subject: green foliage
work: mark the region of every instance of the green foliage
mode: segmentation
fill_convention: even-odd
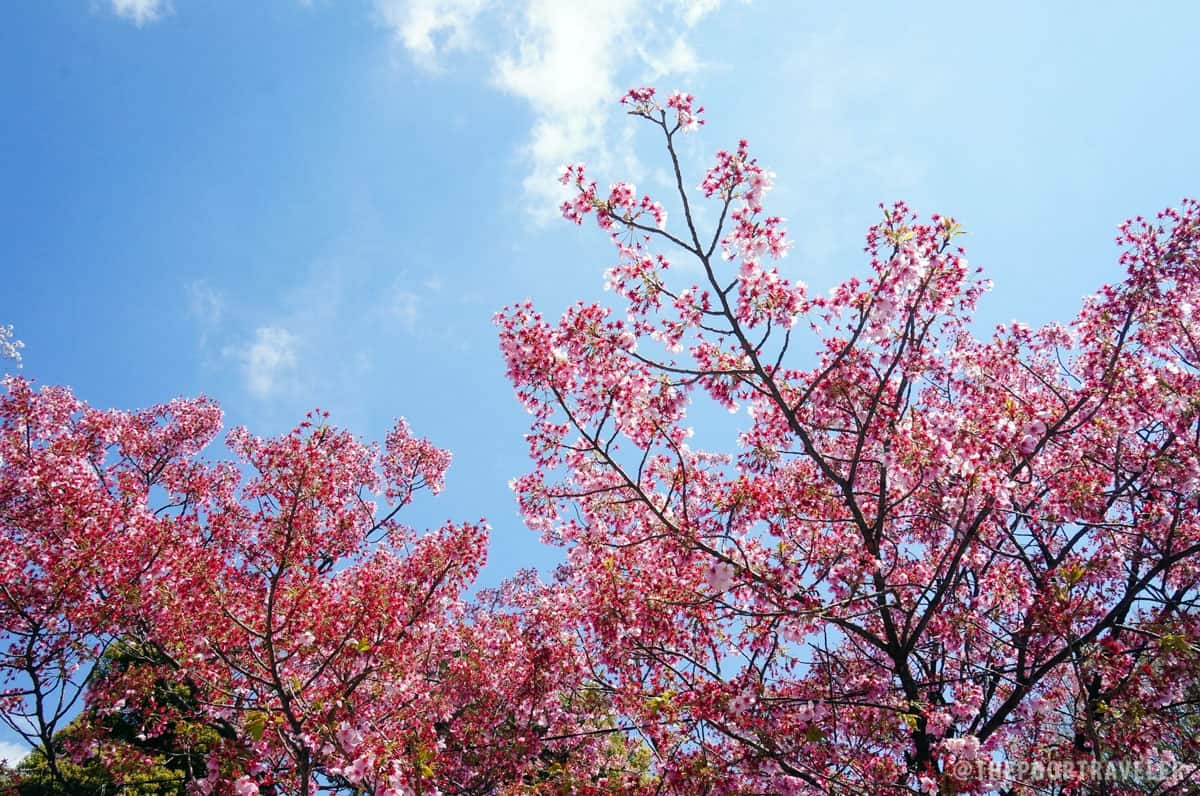
[[[97,665],[93,687],[120,682],[123,690],[133,690],[122,711],[100,711],[94,705],[54,738],[54,767],[42,750],[35,751],[13,769],[0,772],[0,794],[18,796],[165,796],[185,793],[187,783],[205,775],[207,753],[222,741],[222,732],[202,722],[192,688],[174,678],[169,659],[149,645],[127,640],[112,644]],[[103,749],[81,759],[70,752],[80,749]]]
[[[66,753],[68,747],[81,731],[82,725],[76,722],[58,734],[55,741],[55,766],[58,772],[56,777],[46,756],[40,750],[35,751],[18,764],[15,770],[0,773],[0,792],[17,796],[112,796],[117,793],[126,796],[181,796],[185,793],[184,782],[179,772],[157,763],[138,759],[136,766],[122,772],[120,780],[109,765],[97,755],[77,763],[72,761]],[[126,769],[124,764],[118,768]]]

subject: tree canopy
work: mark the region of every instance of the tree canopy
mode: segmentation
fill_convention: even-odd
[[[766,210],[774,178],[739,141],[698,178],[687,175],[678,140],[703,126],[703,111],[690,95],[639,88],[624,96],[624,109],[661,139],[672,195],[655,199],[620,181],[603,192],[580,164],[564,169],[567,220],[594,218],[616,247],[608,303],[576,303],[551,322],[527,301],[496,314],[507,375],[532,419],[528,443],[532,469],[512,482],[526,525],[565,550],[566,562],[546,580],[522,571],[495,590],[470,591],[486,557],[488,525],[472,520],[421,532],[400,522],[415,494],[440,491],[451,456],[399,421],[380,443],[363,442],[318,411],[275,439],[237,427],[225,434],[226,456],[204,454],[221,429],[221,409],[203,396],[131,411],[93,409],[66,389],[8,377],[0,403],[0,666],[4,721],[37,751],[7,777],[17,793],[372,794],[614,793],[753,794],[1183,792],[1196,781],[1200,637],[1200,204],[1192,200],[1119,227],[1125,278],[1087,298],[1075,317],[1037,328],[1014,322],[978,337],[973,311],[989,284],[966,259],[958,220],[890,204],[865,237],[867,271],[818,294],[778,268],[790,245],[783,220]]]

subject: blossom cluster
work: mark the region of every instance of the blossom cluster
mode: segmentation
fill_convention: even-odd
[[[21,357],[21,350],[25,344],[22,341],[13,337],[13,327],[10,325],[0,325],[0,359],[7,359],[15,361],[20,367]]]
[[[1195,201],[1120,226],[1124,281],[1103,287],[1070,323],[1002,325],[988,338],[976,338],[972,314],[990,285],[966,260],[958,221],[942,214],[923,219],[903,203],[890,204],[866,236],[867,271],[818,296],[776,265],[789,247],[782,220],[765,209],[775,175],[759,165],[745,142],[719,152],[694,193],[681,178],[677,197],[686,228],[677,231],[641,224],[629,209],[604,216],[619,259],[605,274],[618,306],[580,303],[550,322],[527,301],[496,316],[509,377],[534,420],[528,442],[536,469],[512,482],[528,525],[567,550],[558,578],[575,597],[569,608],[591,657],[595,689],[610,695],[620,719],[652,744],[657,785],[662,791],[739,793],[986,792],[978,761],[1068,755],[1085,763],[1118,746],[1131,754],[1195,748],[1179,718],[1192,716],[1200,633],[1194,607],[1200,585],[1200,358],[1200,206]],[[686,171],[674,143],[695,100],[679,93],[663,108],[652,89],[638,88],[622,102],[661,135],[673,172]],[[573,167],[564,180],[576,190],[563,213],[577,223],[589,211],[631,207],[634,192],[617,182],[607,200]],[[706,423],[705,440],[721,438],[705,403],[733,411],[736,447],[726,451],[695,448],[692,423]]]

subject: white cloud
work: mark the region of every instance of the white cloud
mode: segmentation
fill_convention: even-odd
[[[559,0],[528,0],[503,6],[509,13],[495,15],[501,32],[482,42],[477,19],[489,5],[488,0],[376,0],[380,17],[419,64],[436,63],[438,56],[466,46],[468,42],[485,50],[492,63],[492,84],[527,103],[535,113],[532,129],[524,149],[530,169],[523,185],[543,213],[554,207],[563,191],[555,180],[563,163],[585,159],[603,167],[613,159],[606,143],[608,122],[616,116],[606,107],[617,100],[626,84],[695,72],[703,65],[686,38],[689,29],[719,7],[721,0],[611,0],[601,3],[578,3]]]
[[[288,286],[265,301],[259,293],[232,289],[225,296],[200,280],[187,286],[191,311],[200,316],[219,314],[223,323],[209,332],[220,358],[215,364],[236,381],[245,397],[262,399],[253,408],[263,422],[282,422],[295,412],[316,405],[341,411],[365,411],[360,384],[375,362],[395,361],[402,340],[443,334],[449,319],[436,310],[434,289],[443,286],[434,270],[409,271],[397,262],[385,217],[367,197],[351,205],[341,233],[321,246],[307,265],[294,269]],[[392,274],[386,282],[379,283],[381,273]]]
[[[245,386],[250,393],[260,398],[269,396],[279,388],[281,382],[297,365],[296,345],[297,337],[282,327],[267,326],[256,329],[254,341],[241,347],[229,347],[225,349],[225,355],[241,362]]]
[[[717,10],[721,4],[722,0],[679,0],[678,5],[682,12],[684,20],[689,27],[693,26],[699,22],[707,15]]]
[[[154,22],[161,18],[168,10],[163,0],[111,0],[111,5],[114,13],[118,16],[133,22],[136,26],[140,27],[148,23]]]
[[[446,52],[464,49],[472,42],[472,24],[490,0],[377,0],[376,7],[382,21],[417,62],[427,68],[436,68],[438,51]]]
[[[680,74],[685,75],[694,73],[700,68],[701,63],[693,48],[684,38],[678,38],[669,48],[662,52],[649,51],[643,50],[639,54],[651,70],[649,77],[653,80],[657,80],[663,76]]]
[[[516,53],[505,53],[497,57],[493,79],[498,87],[528,102],[535,109],[536,120],[526,149],[533,169],[524,182],[526,190],[534,196],[559,191],[554,181],[561,165],[591,151],[605,158],[603,142],[604,122],[609,115],[602,112],[603,103],[613,101],[621,94],[615,81],[617,69],[639,9],[640,0],[612,0],[606,3],[582,4],[564,3],[553,0],[532,0],[526,8],[525,25]]]
[[[0,741],[0,761],[8,766],[13,767],[25,757],[29,754],[29,749],[26,745],[5,741]]]

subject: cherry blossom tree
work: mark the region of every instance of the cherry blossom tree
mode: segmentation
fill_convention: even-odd
[[[163,553],[171,533],[170,503],[155,511],[150,508],[151,494],[176,477],[184,462],[208,441],[220,423],[220,411],[206,399],[170,402],[139,413],[104,412],[87,407],[63,387],[34,391],[24,379],[8,378],[0,402],[0,644],[0,680],[3,722],[40,750],[51,777],[59,777],[56,734],[75,713],[94,670],[92,665],[135,618],[145,599],[144,586],[165,572],[169,563]],[[194,498],[186,487],[177,490],[178,506]]]
[[[618,307],[580,302],[550,324],[526,301],[496,316],[509,376],[534,419],[528,442],[535,470],[513,482],[527,524],[567,552],[551,584],[521,572],[498,588],[467,595],[485,559],[488,527],[480,520],[419,532],[398,519],[420,490],[439,492],[451,457],[398,421],[380,444],[365,443],[318,412],[274,439],[233,428],[224,454],[201,454],[221,429],[221,410],[207,398],[180,399],[137,412],[94,410],[65,389],[8,378],[0,395],[0,719],[37,749],[37,777],[67,794],[80,771],[99,788],[134,785],[204,794],[712,794],[1067,792],[1187,792],[1200,760],[1200,605],[1200,202],[1120,226],[1124,279],[1095,293],[1071,322],[1034,329],[1016,322],[977,338],[971,319],[987,284],[966,262],[957,221],[892,205],[866,236],[868,271],[818,295],[774,264],[790,249],[783,221],[764,205],[774,179],[739,141],[689,189],[677,141],[704,123],[692,96],[634,89],[623,103],[663,138],[675,196],[663,203],[619,182],[603,194],[580,165],[566,169],[564,216],[580,224],[591,214],[617,247],[607,281]],[[1155,783],[1103,782],[1104,764],[1131,758],[1161,762],[1173,775]],[[1058,766],[1054,783],[1005,776],[1003,764]],[[18,354],[5,327],[0,355]]]
[[[501,617],[499,609],[469,605],[462,597],[485,560],[487,531],[483,524],[448,525],[421,535],[394,519],[418,489],[440,490],[450,457],[398,423],[380,448],[366,446],[317,415],[276,440],[257,439],[241,428],[229,434],[230,447],[250,472],[246,481],[230,466],[208,472],[210,499],[185,548],[174,552],[179,573],[163,596],[153,623],[156,640],[204,706],[235,729],[242,769],[231,783],[214,757],[211,775],[197,785],[197,792],[264,792],[308,794],[318,788],[390,794],[433,792],[483,793],[520,778],[541,747],[540,736],[564,726],[559,699],[561,644],[533,616]]]
[[[420,489],[440,490],[451,457],[398,422],[381,445],[364,444],[317,412],[286,435],[264,440],[239,427],[226,436],[232,459],[205,460],[198,453],[220,428],[220,410],[208,399],[179,400],[136,413],[90,409],[64,388],[35,389],[23,379],[9,379],[0,402],[0,598],[4,720],[39,750],[44,778],[66,793],[79,784],[62,769],[103,762],[109,780],[142,785],[155,765],[196,794],[372,793],[381,796],[440,793],[481,794],[523,789],[530,780],[551,788],[600,755],[603,733],[588,732],[596,706],[573,697],[585,666],[558,592],[526,575],[471,603],[463,595],[485,560],[487,527],[481,523],[450,524],[422,534],[396,520]]]
[[[675,191],[664,204],[619,181],[604,193],[579,165],[566,168],[564,217],[578,224],[591,214],[615,244],[617,263],[605,274],[618,306],[579,302],[550,323],[527,301],[496,316],[509,376],[534,419],[528,442],[536,469],[513,483],[527,524],[567,551],[559,576],[586,647],[590,685],[614,706],[620,727],[652,749],[656,793],[911,793],[1040,792],[1045,783],[996,780],[994,764],[1153,758],[1181,767],[1162,792],[1195,782],[1200,563],[1200,204],[1194,201],[1120,226],[1124,281],[1101,288],[1070,322],[1035,328],[1014,322],[981,339],[973,335],[972,314],[987,286],[958,247],[959,223],[942,215],[922,221],[904,203],[888,207],[866,237],[867,272],[816,295],[774,263],[789,251],[784,222],[764,206],[775,176],[752,158],[746,141],[719,153],[694,190],[679,151],[679,137],[704,123],[692,96],[676,93],[664,103],[650,88],[629,91],[624,108],[661,136]],[[722,450],[695,448],[690,418],[703,417],[705,440],[720,437],[712,406],[737,413]]]

